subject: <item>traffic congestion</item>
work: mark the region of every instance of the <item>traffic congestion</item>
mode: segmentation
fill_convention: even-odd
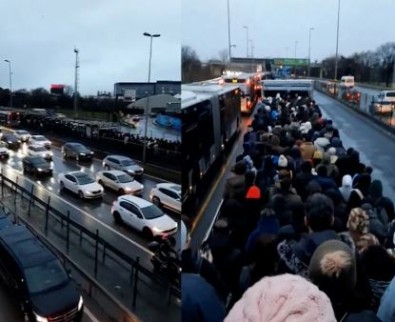
[[[148,208],[148,216],[163,217],[175,226],[177,213],[181,213],[180,192],[180,185],[166,182],[160,179],[144,174],[144,170],[136,161],[121,155],[108,155],[102,160],[97,159],[89,148],[79,142],[66,142],[59,148],[51,146],[51,141],[43,135],[32,135],[24,130],[11,131],[3,129],[1,140],[3,144],[3,158],[2,165],[10,167],[19,173],[27,176],[34,182],[59,195],[68,202],[75,205],[97,217],[105,224],[115,228],[127,237],[143,245],[147,244],[153,236],[169,230],[168,226],[159,224],[151,227],[144,225],[145,215],[143,209]],[[126,204],[120,208],[125,212],[123,221],[119,217],[112,206],[125,194],[139,196],[135,199],[145,199],[144,208],[128,209],[132,205]],[[172,232],[164,235],[174,235],[175,231],[172,226]],[[128,226],[120,225],[127,222]]]

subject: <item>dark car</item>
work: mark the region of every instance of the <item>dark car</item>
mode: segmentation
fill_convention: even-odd
[[[52,170],[52,165],[42,157],[40,156],[27,156],[22,160],[24,173],[31,173],[38,176],[39,175],[52,175],[53,169]]]
[[[16,300],[25,317],[25,321],[81,321],[83,313],[83,300],[78,290],[74,281],[72,280],[56,255],[49,249],[23,225],[11,225],[0,230],[0,277],[7,288],[9,292],[9,296]]]
[[[61,151],[64,158],[75,158],[77,161],[82,160],[92,160],[94,153],[85,146],[83,144],[77,143],[67,143],[62,146]]]
[[[11,134],[3,134],[1,138],[1,141],[5,142],[5,143],[9,149],[15,149],[15,150],[19,149],[20,145],[20,141],[15,135]]]

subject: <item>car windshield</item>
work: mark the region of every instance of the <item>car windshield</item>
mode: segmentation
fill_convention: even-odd
[[[81,144],[73,144],[72,147],[73,148],[77,151],[82,152],[80,151],[85,151],[87,150],[86,147]]]
[[[164,214],[157,206],[153,205],[146,207],[141,209],[141,210],[143,214],[146,219],[154,219],[163,216]]]
[[[136,164],[134,161],[130,160],[122,160],[121,162],[122,166],[131,166]]]
[[[127,174],[124,174],[117,176],[117,180],[118,179],[120,183],[125,183],[132,182],[134,179],[130,176]]]
[[[33,149],[37,152],[43,152],[46,151],[44,152],[48,151],[45,147],[39,146],[40,147],[36,147]]]
[[[43,263],[36,266],[30,267],[25,269],[24,274],[25,272],[26,283],[29,290],[31,294],[37,293],[41,293],[65,284],[69,279],[67,274],[64,269],[60,264],[59,260],[55,259],[46,263]]]
[[[37,136],[33,138],[35,139],[33,140],[40,141],[46,141],[46,138],[43,136]]]
[[[77,180],[78,184],[83,185],[89,184],[95,182],[95,180],[89,176],[85,174],[81,175],[77,175],[75,176]]]
[[[18,140],[17,137],[11,134],[7,135],[4,135],[4,138],[7,140],[14,140],[14,141]]]
[[[17,134],[21,135],[28,134],[28,132],[23,130],[19,130],[18,129]]]
[[[40,157],[36,158],[32,158],[30,159],[33,164],[37,166],[42,165],[43,165],[47,166],[48,164],[47,162]]]

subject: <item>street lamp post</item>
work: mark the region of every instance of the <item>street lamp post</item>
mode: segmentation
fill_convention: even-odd
[[[337,30],[336,45],[336,49],[335,64],[335,68],[334,77],[335,81],[337,80],[338,64],[338,48],[339,34],[339,30],[340,12],[340,0],[338,0],[338,8],[337,25]]]
[[[7,59],[3,60],[8,63],[9,71],[9,78],[10,94],[10,106],[12,109],[13,105],[13,101],[12,96],[13,96],[12,89],[12,72],[11,61]]]
[[[308,56],[309,61],[308,64],[308,76],[310,76],[311,64],[311,33],[314,29],[315,28],[311,27],[309,29],[309,39]]]
[[[228,40],[229,62],[230,65],[231,61],[231,56],[232,58],[231,50],[232,46],[231,41],[230,21],[230,7],[229,0],[227,0],[227,9],[228,27]]]
[[[74,53],[76,54],[75,67],[75,75],[74,94],[74,115],[76,119],[78,116],[78,75],[79,63],[78,59],[79,51],[78,49],[74,48]]]
[[[144,137],[143,156],[142,160],[145,165],[146,162],[146,153],[148,141],[147,139],[148,121],[149,97],[150,98],[149,94],[148,94],[146,102],[145,113],[145,122]],[[152,48],[153,38],[161,37],[160,36],[160,34],[152,34],[145,32],[142,34],[147,37],[150,37],[150,47],[149,56],[148,77],[148,84],[150,83],[151,75],[151,66],[152,52]]]
[[[249,36],[248,34],[249,30],[248,26],[243,26],[244,29],[246,29],[246,55],[247,59],[248,57],[249,49],[248,51],[249,43]]]

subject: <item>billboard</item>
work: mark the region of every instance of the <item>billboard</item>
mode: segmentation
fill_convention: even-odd
[[[50,93],[52,94],[63,95],[64,93],[64,91],[65,85],[59,84],[52,84],[50,88]]]
[[[283,58],[275,58],[274,61],[274,65],[277,66],[282,66],[297,67],[301,67],[308,66],[309,64],[309,59],[301,59]]]

